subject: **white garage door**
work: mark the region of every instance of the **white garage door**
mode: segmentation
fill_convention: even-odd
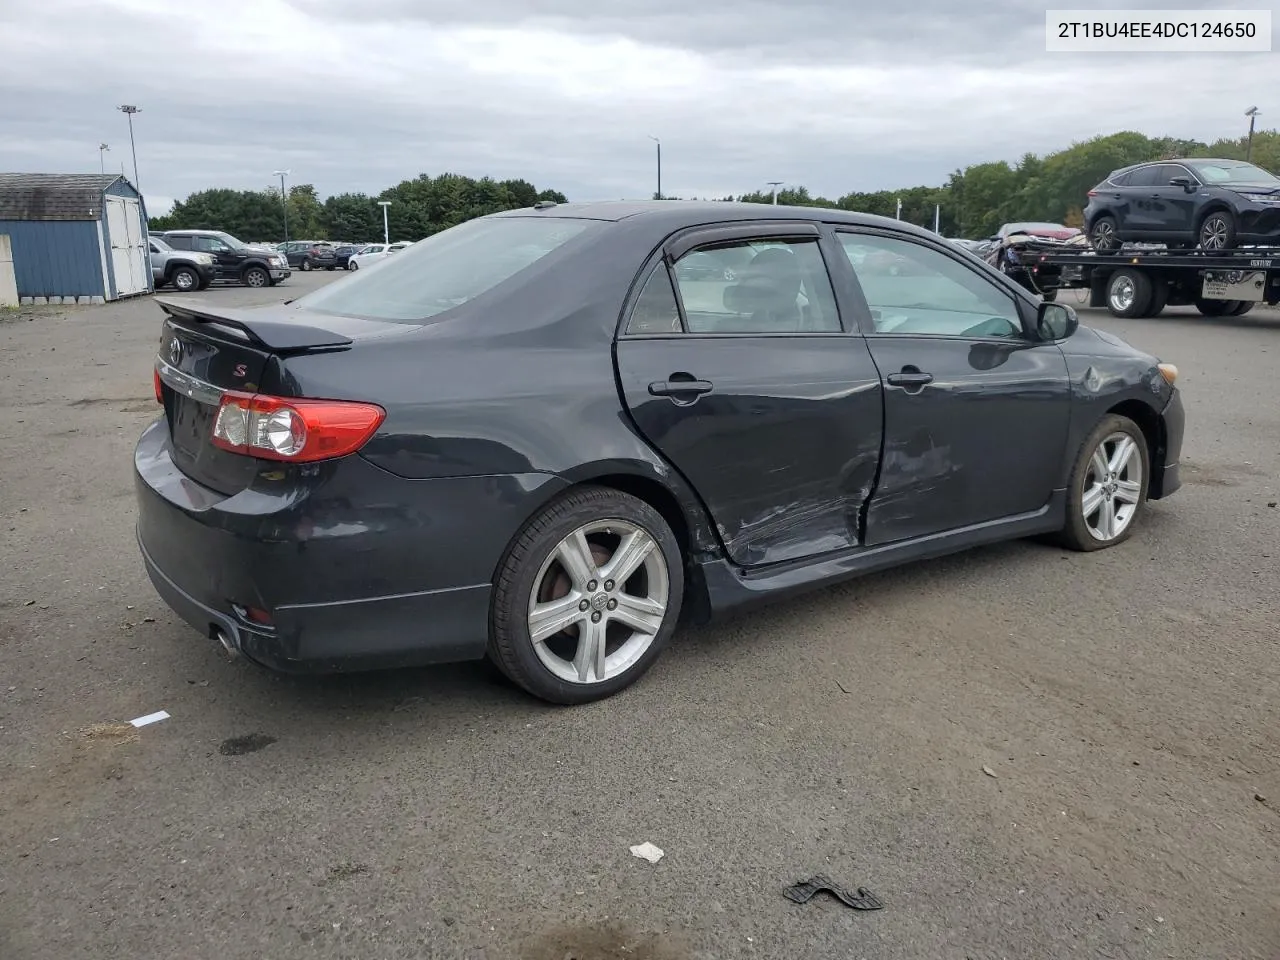
[[[106,207],[111,259],[115,280],[117,297],[146,292],[149,288],[149,263],[145,237],[143,232],[140,204],[135,198],[106,197]]]

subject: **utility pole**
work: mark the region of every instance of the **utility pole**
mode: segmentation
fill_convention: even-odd
[[[782,185],[783,181],[769,181],[768,183],[772,188],[772,204],[777,206],[778,188]]]
[[[940,233],[940,203],[935,203],[935,216],[934,233]]]
[[[131,147],[134,171],[134,187],[141,193],[136,156],[136,148],[134,137],[132,122],[132,116],[140,112],[140,108],[134,105],[122,105],[117,108],[128,117]]]
[[[1250,161],[1251,157],[1251,149],[1253,140],[1256,117],[1259,113],[1258,107],[1254,106],[1244,113],[1250,119],[1246,152],[1246,162]]]
[[[105,177],[105,152],[109,151],[109,145],[105,143],[99,143],[100,161],[100,173]]]
[[[662,188],[662,170],[661,143],[659,138],[651,135],[648,137],[656,143],[657,169],[657,199],[663,199]]]
[[[285,185],[285,176],[292,172],[289,170],[278,170],[272,174],[280,177],[280,182],[282,205],[284,228],[284,240],[287,244],[289,240],[288,222],[287,203],[287,197]]]
[[[902,202],[898,197],[896,207],[896,219],[901,220]]]
[[[378,205],[382,207],[384,222],[384,243],[388,246],[390,245],[389,234],[388,208],[391,202],[389,201],[378,201]]]

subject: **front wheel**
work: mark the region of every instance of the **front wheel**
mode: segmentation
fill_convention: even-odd
[[[270,277],[266,270],[260,267],[255,266],[247,269],[243,275],[243,280],[246,286],[256,288],[264,288],[271,284]]]
[[[310,259],[303,259],[301,263],[301,271],[308,272],[312,270],[312,265]]]
[[[359,269],[359,264],[353,261],[348,264],[348,269],[352,271]]]
[[[194,270],[188,267],[179,267],[174,272],[171,278],[171,281],[175,289],[181,292],[190,292],[199,288],[200,284],[200,278]]]
[[[644,501],[610,488],[584,487],[555,501],[529,522],[504,559],[496,578],[492,603],[489,657],[508,678],[535,696],[556,704],[580,704],[608,697],[631,685],[652,666],[673,633],[683,600],[684,576],[680,545],[661,514]]]
[[[1215,211],[1206,216],[1202,222],[1198,232],[1199,246],[1206,250],[1224,250],[1234,248],[1236,239],[1236,227],[1234,215],[1227,211]]]
[[[1146,505],[1150,464],[1146,439],[1136,422],[1116,414],[1107,414],[1080,447],[1068,486],[1067,519],[1059,537],[1064,546],[1074,550],[1087,552],[1113,546],[1129,539]]]

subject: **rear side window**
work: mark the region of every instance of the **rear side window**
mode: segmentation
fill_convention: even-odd
[[[1137,187],[1154,186],[1157,182],[1158,166],[1152,166],[1142,167],[1132,172],[1129,176],[1126,186]]]
[[[842,329],[828,272],[816,238],[801,240],[763,239],[721,244],[692,251],[675,263],[674,272],[689,334],[790,334],[838,332]]]
[[[171,236],[165,238],[169,245],[175,249],[182,250],[192,250],[192,239],[188,236]]]
[[[459,306],[491,290],[581,235],[600,226],[596,222],[563,218],[503,217],[474,219],[413,244],[380,261],[375,268],[358,272],[342,281],[295,300],[296,306],[321,313],[409,323],[419,322]]]

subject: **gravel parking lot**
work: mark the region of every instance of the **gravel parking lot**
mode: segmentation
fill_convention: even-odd
[[[150,371],[161,315],[149,299],[99,307],[32,310],[0,321],[0,426],[4,525],[0,618],[0,958],[481,958],[681,960],[688,958],[1274,958],[1280,950],[1280,439],[1280,311],[1209,321],[1184,308],[1135,322],[1084,309],[1081,317],[1179,365],[1188,416],[1183,491],[1149,508],[1144,529],[1122,547],[1088,556],[1017,542],[867,578],[744,618],[685,633],[640,683],[608,702],[554,710],[513,690],[480,665],[335,678],[284,679],[228,662],[160,604],[142,570],[133,533],[132,444],[155,412]],[[801,907],[782,897],[784,887],[818,873],[876,892],[886,909],[859,914],[823,897]],[[282,299],[343,276],[319,272],[269,290],[213,289],[201,296],[241,304]],[[667,852],[657,865],[631,857],[627,847],[650,840]],[[137,730],[121,722],[161,709],[172,717]]]

